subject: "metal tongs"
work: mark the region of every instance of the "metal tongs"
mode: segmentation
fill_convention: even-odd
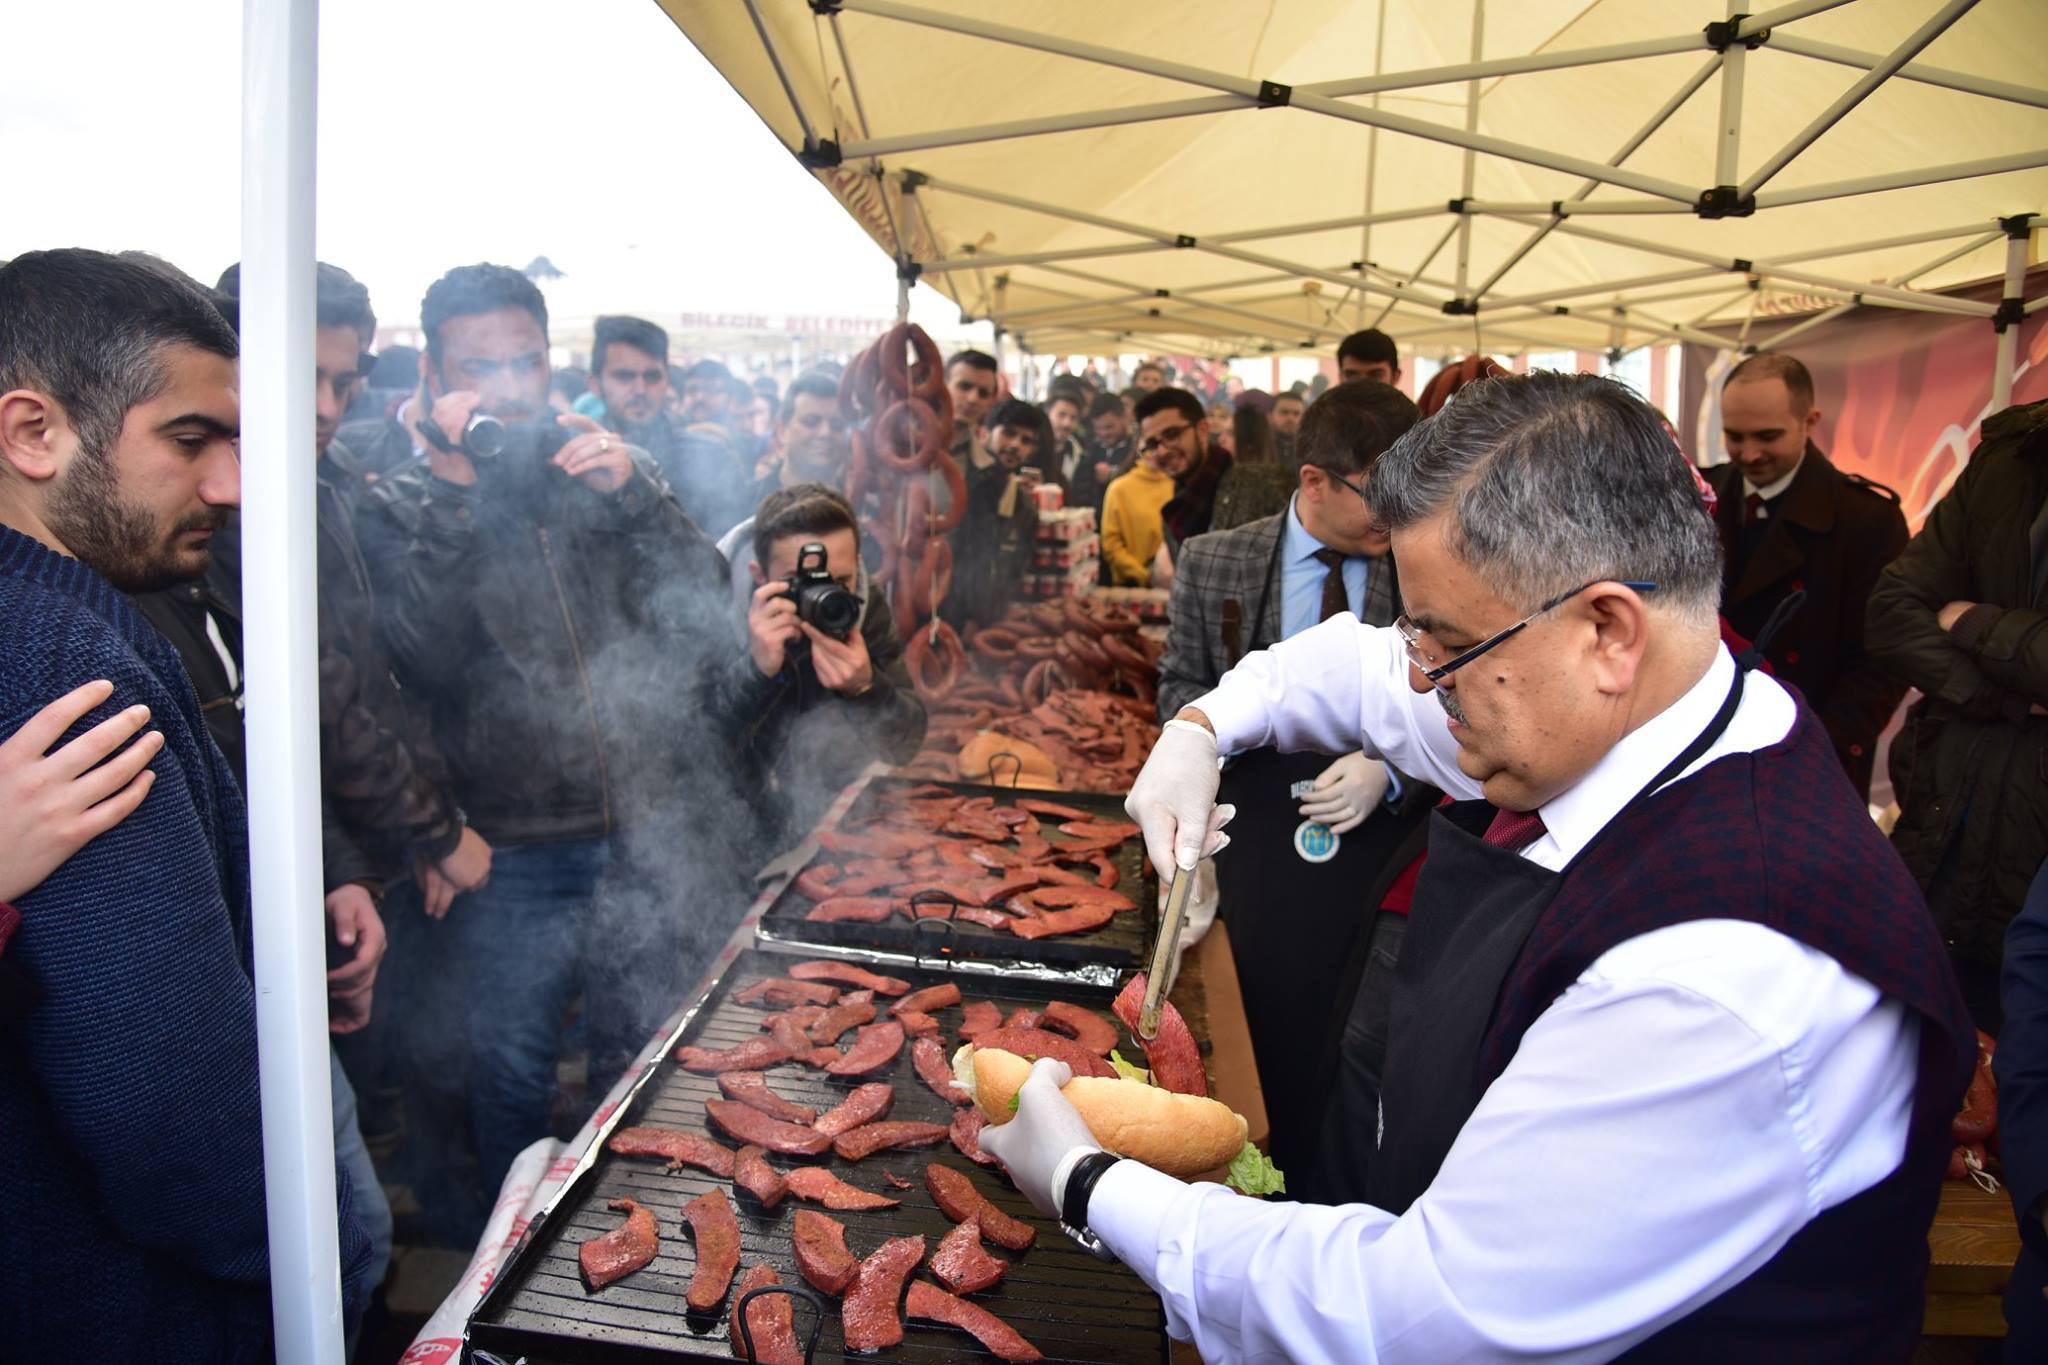
[[[1180,963],[1179,940],[1189,900],[1196,880],[1196,869],[1175,867],[1150,957],[1147,987],[1139,1013],[1137,1031],[1140,1040],[1149,1043],[1158,1036],[1163,1008],[1172,988]]]

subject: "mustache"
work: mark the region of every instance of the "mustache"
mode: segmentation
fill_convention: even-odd
[[[171,529],[171,538],[198,531],[220,532],[226,525],[232,509],[224,507],[213,507],[182,519]]]
[[[1459,724],[1469,724],[1468,720],[1461,703],[1453,693],[1440,688],[1435,690],[1436,699],[1447,714]]]

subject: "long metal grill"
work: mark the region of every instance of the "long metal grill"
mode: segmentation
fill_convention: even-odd
[[[713,1318],[688,1315],[683,1296],[696,1264],[693,1244],[678,1212],[686,1202],[714,1186],[723,1186],[739,1217],[742,1270],[760,1260],[773,1265],[784,1284],[802,1283],[791,1244],[792,1210],[809,1206],[791,1196],[771,1213],[726,1181],[692,1168],[669,1173],[658,1159],[617,1156],[605,1151],[569,1184],[520,1247],[470,1323],[465,1359],[477,1348],[527,1362],[636,1362],[735,1358],[727,1336],[734,1292]],[[936,1161],[967,1173],[994,1205],[1038,1228],[1037,1244],[1021,1254],[984,1244],[1011,1265],[1002,1282],[968,1298],[1007,1321],[1054,1362],[1162,1362],[1167,1356],[1163,1311],[1157,1297],[1128,1269],[1093,1259],[1033,1211],[996,1168],[977,1166],[946,1142],[932,1148],[881,1152],[862,1161],[769,1155],[779,1170],[815,1161],[855,1186],[901,1200],[899,1208],[862,1212],[823,1211],[845,1224],[847,1247],[860,1258],[892,1237],[923,1234],[929,1255],[953,1227],[924,1188],[924,1167]],[[682,1042],[720,1050],[759,1036],[764,1010],[732,1003],[729,997],[758,980],[781,974],[795,958],[751,950],[741,955],[669,1045],[669,1055],[600,1134],[598,1146],[618,1127],[645,1125],[706,1133],[731,1148],[739,1145],[709,1126],[703,1102],[720,1094],[715,1078],[685,1072],[671,1055]],[[886,1080],[897,1088],[890,1118],[947,1123],[953,1108],[915,1076],[907,1044],[893,1068],[873,1077],[843,1080],[794,1064],[767,1072],[775,1092],[825,1113],[862,1080]],[[578,1245],[617,1226],[623,1216],[605,1208],[608,1199],[632,1197],[656,1214],[661,1248],[653,1264],[593,1294],[581,1283]],[[1072,983],[1051,983],[884,968],[919,988],[956,979],[966,1001],[989,999],[1007,1011],[1060,999],[1107,1014],[1109,992]],[[970,1335],[933,1324],[906,1321],[905,1342],[884,1358],[934,1364],[966,1358],[991,1358]],[[877,1359],[846,1356],[834,1302],[817,1345],[817,1360]],[[958,1043],[959,1006],[938,1012],[947,1055]],[[806,1338],[812,1313],[800,1301],[795,1311],[798,1338]],[[891,1187],[884,1173],[912,1182],[908,1190]]]

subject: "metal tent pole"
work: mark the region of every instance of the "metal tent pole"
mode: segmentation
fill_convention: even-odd
[[[1977,4],[1979,0],[1949,0],[1945,5],[1864,75],[1741,183],[1738,198],[1748,198],[1856,107],[1896,71]]]
[[[1994,323],[1998,330],[1992,394],[1990,407],[1995,413],[2010,405],[2017,351],[2020,318],[2025,307],[2022,298],[2032,220],[2031,215],[2021,215],[2006,222],[2007,246],[2001,307]]]
[[[243,585],[253,938],[271,1299],[277,1358],[289,1365],[341,1365],[344,1355],[325,971],[316,666],[314,395],[314,246],[318,12],[316,0],[245,0],[243,18],[241,385],[243,447],[261,454],[243,464],[245,569]]]
[[[1458,230],[1455,260],[1454,295],[1459,300],[1466,300],[1469,275],[1472,215],[1461,212],[1458,216]],[[1471,62],[1478,64],[1483,56],[1484,16],[1484,0],[1472,0],[1470,27]],[[1469,137],[1478,132],[1481,82],[1476,77],[1466,84],[1465,131]],[[1462,159],[1460,201],[1470,201],[1474,194],[1477,153],[1468,146]]]
[[[2048,108],[2048,88],[2032,87],[1994,80],[1917,62],[1909,62],[1894,71],[1894,79],[1916,82],[2040,108]],[[1770,46],[1774,49],[1855,68],[1870,69],[1883,60],[1881,54],[1868,53],[1779,31],[1771,36]]]

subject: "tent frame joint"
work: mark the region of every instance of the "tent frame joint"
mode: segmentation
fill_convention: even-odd
[[[834,16],[841,12],[844,0],[808,0],[809,6],[814,16],[824,18]]]
[[[896,276],[898,280],[908,285],[915,285],[923,272],[923,265],[915,261],[905,259],[897,265]]]
[[[1997,219],[1999,228],[2009,240],[2024,239],[2032,230],[2036,215],[2029,213],[2022,213]]]
[[[1768,27],[1745,35],[1741,31],[1742,25],[1752,17],[1745,12],[1729,15],[1724,21],[1710,22],[1703,27],[1705,45],[1715,51],[1724,53],[1737,44],[1748,50],[1755,50],[1768,42],[1772,31]]]
[[[839,143],[833,138],[809,140],[796,154],[798,163],[811,170],[832,169],[842,165],[842,157]]]
[[[1471,212],[1469,206],[1472,201],[1467,196],[1449,199],[1446,204],[1446,212],[1455,215],[1462,216]]]
[[[914,194],[929,182],[929,177],[923,172],[907,169],[899,172],[900,188],[903,194]]]
[[[1454,298],[1445,300],[1441,305],[1441,310],[1444,314],[1452,316],[1476,316],[1480,310],[1480,305],[1476,299]]]
[[[2009,327],[2021,324],[2025,315],[2025,301],[2023,297],[2015,296],[2002,297],[1996,312],[1990,317],[1994,332],[2003,334]]]
[[[1256,97],[1260,107],[1285,107],[1292,103],[1293,89],[1292,85],[1261,79]]]
[[[1702,191],[1695,205],[1695,215],[1704,220],[1714,220],[1731,217],[1749,217],[1756,211],[1756,200],[1753,194],[1744,195],[1736,185],[1718,185]]]
[[[1197,239],[1194,235],[1184,234],[1176,234],[1173,244],[1176,249],[1192,249],[1196,247]]]

